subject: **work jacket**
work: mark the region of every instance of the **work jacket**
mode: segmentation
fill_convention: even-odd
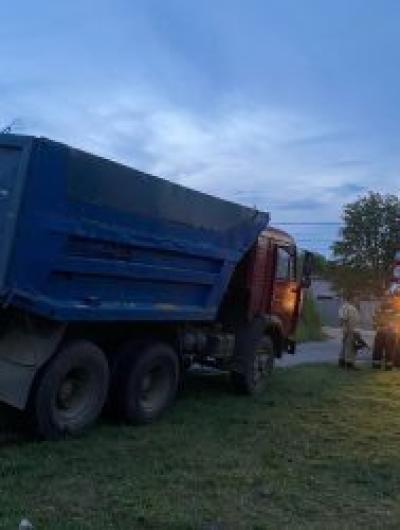
[[[346,302],[339,308],[339,318],[341,322],[343,328],[345,332],[355,331],[359,323],[360,317],[359,313],[356,307],[352,303]]]
[[[387,295],[384,299],[380,306],[375,313],[374,318],[374,325],[376,330],[387,329],[396,331],[400,331],[400,296],[393,296]]]

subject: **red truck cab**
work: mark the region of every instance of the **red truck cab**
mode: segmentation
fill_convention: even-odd
[[[295,331],[298,318],[302,291],[300,282],[297,276],[297,249],[294,239],[284,231],[274,228],[269,228],[261,233],[249,257],[247,281],[250,297],[248,310],[250,319],[257,315],[267,315],[278,328],[283,338],[289,338]]]
[[[235,350],[232,356],[234,361],[240,359],[241,382],[246,369],[242,367],[251,359],[256,363],[261,350],[267,353],[269,368],[272,368],[273,358],[280,357],[286,349],[289,353],[295,353],[295,333],[300,314],[304,287],[309,287],[310,281],[312,255],[306,252],[301,257],[303,264],[301,273],[299,265],[300,258],[294,238],[280,229],[268,228],[260,233],[257,239],[234,273],[221,311],[220,320],[223,324],[225,332],[231,329],[235,335]],[[248,377],[245,389],[251,393],[252,387]]]

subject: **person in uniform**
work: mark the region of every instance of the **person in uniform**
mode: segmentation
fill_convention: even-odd
[[[390,283],[382,302],[375,314],[374,321],[376,332],[374,344],[372,364],[373,368],[380,369],[384,365],[387,370],[392,369],[393,365],[400,366],[400,341],[399,337],[400,331],[400,249],[395,254],[394,264]]]
[[[399,311],[395,308],[396,301],[400,299],[399,296],[387,294],[381,305],[375,314],[374,321],[376,332],[374,343],[372,361],[372,367],[375,369],[381,369],[383,365],[386,370],[391,370],[394,365],[399,365],[398,353],[399,343],[397,326],[400,326],[400,320]]]
[[[359,323],[360,317],[357,307],[357,301],[354,299],[352,300],[348,297],[341,306],[339,310],[339,317],[343,332],[342,346],[339,358],[339,366],[350,369],[356,369],[355,364],[354,365],[357,351],[355,345],[356,333],[356,329]]]

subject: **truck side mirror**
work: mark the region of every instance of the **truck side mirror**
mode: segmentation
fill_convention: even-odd
[[[301,286],[304,288],[309,288],[311,285],[311,278],[313,267],[313,255],[311,252],[305,251],[304,254],[303,261],[303,265],[301,281]]]

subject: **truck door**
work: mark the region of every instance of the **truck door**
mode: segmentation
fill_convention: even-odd
[[[296,251],[295,247],[282,244],[277,244],[274,249],[275,263],[275,272],[273,282],[271,313],[279,318],[283,325],[283,331],[285,336],[289,335],[293,332],[295,325],[295,315],[298,302],[299,289],[296,279]]]

